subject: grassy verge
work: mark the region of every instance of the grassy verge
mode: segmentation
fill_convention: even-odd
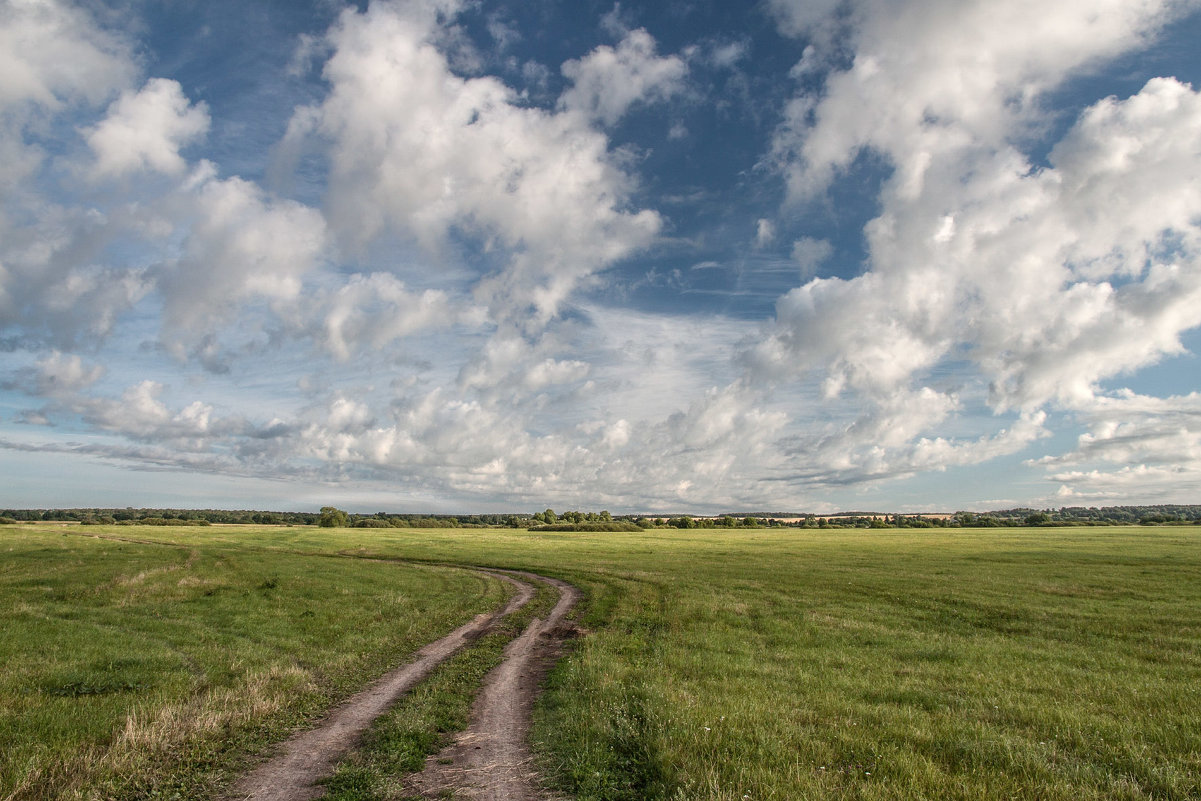
[[[219,531],[213,538],[176,538],[177,530],[153,530],[162,545],[88,537],[46,528],[7,527],[0,535],[0,607],[6,608],[0,664],[0,799],[207,797],[230,779],[247,755],[272,742],[473,615],[497,607],[509,591],[506,585],[462,571],[284,552],[260,553],[237,532],[231,545]],[[137,539],[145,529],[90,532]]]
[[[497,628],[439,667],[430,677],[408,693],[371,727],[361,747],[345,759],[327,785],[327,801],[379,801],[404,797],[402,783],[405,776],[423,769],[425,759],[449,743],[454,734],[467,728],[472,704],[486,674],[500,663],[505,645],[521,633],[535,617],[545,618],[557,600],[557,591],[539,583],[536,596],[525,606],[498,624]]]

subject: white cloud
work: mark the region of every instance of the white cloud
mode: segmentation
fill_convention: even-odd
[[[819,267],[833,255],[833,247],[827,240],[803,237],[794,242],[791,253],[791,258],[800,266],[800,274],[803,279],[808,279],[817,274]]]
[[[239,178],[218,179],[211,164],[202,164],[192,173],[178,202],[192,218],[180,258],[164,265],[158,286],[164,300],[163,334],[166,341],[180,356],[203,345],[206,337],[228,322],[246,301],[288,302],[298,299],[305,275],[316,267],[326,245],[324,219],[318,211],[293,201],[271,198],[255,184]]]
[[[345,360],[364,347],[377,350],[396,340],[424,329],[442,328],[453,324],[461,316],[452,306],[445,292],[430,289],[419,293],[408,291],[402,283],[386,272],[367,275],[357,275],[329,295],[319,295],[312,305],[312,314],[319,319],[323,316],[318,340],[338,359]]]
[[[482,239],[486,248],[507,258],[507,267],[476,287],[477,297],[499,318],[528,320],[535,326],[553,317],[566,297],[590,274],[647,245],[661,227],[656,212],[625,210],[632,183],[607,150],[607,140],[579,115],[522,107],[514,91],[493,77],[461,78],[454,74],[439,47],[438,16],[426,5],[415,3],[402,6],[374,4],[364,13],[345,11],[329,36],[334,51],[324,70],[332,91],[318,109],[299,109],[285,149],[314,131],[332,142],[328,206],[333,228],[344,245],[358,248],[389,231],[412,237],[437,258],[447,258],[447,241],[455,231]]]
[[[602,45],[583,58],[566,62],[561,71],[573,84],[559,99],[560,108],[582,113],[598,120],[607,126],[613,126],[635,104],[664,100],[681,91],[688,68],[686,63],[677,56],[660,57],[656,55],[656,42],[645,29],[637,29],[626,33],[616,48]]]
[[[756,228],[756,233],[754,239],[754,246],[759,249],[767,247],[774,242],[776,234],[774,225],[769,219],[761,218],[757,221]]]
[[[826,25],[838,9],[852,5],[845,0],[768,0],[767,6],[776,19],[782,33],[789,36],[799,36],[812,33],[815,28]]]
[[[50,396],[81,391],[97,381],[106,372],[101,365],[85,365],[78,355],[54,351],[37,362],[36,393],[43,396]]]
[[[747,353],[754,374],[769,382],[820,381],[826,396],[860,408],[855,422],[831,440],[848,457],[835,476],[854,479],[984,460],[1019,450],[1046,433],[1044,406],[1087,408],[1103,379],[1138,369],[1180,349],[1180,334],[1201,322],[1201,95],[1174,79],[1153,79],[1134,97],[1105,99],[1088,108],[1051,152],[1047,168],[1034,167],[1020,148],[1043,123],[1040,99],[1075,70],[1144,43],[1179,7],[1170,3],[1062,3],[1036,12],[1034,4],[858,2],[846,18],[855,22],[853,66],[828,78],[822,97],[796,97],[775,141],[794,204],[808,202],[866,150],[883,157],[895,170],[880,186],[880,215],[865,227],[869,255],[866,272],[854,278],[813,279],[779,299],[773,330]],[[973,398],[986,384],[993,412],[1020,411],[1013,426],[976,439],[950,440],[934,432],[956,413],[954,405],[939,411],[927,382],[950,373]],[[775,4],[784,31],[795,34],[824,23],[807,8],[781,0]],[[815,264],[829,255],[818,243],[798,243],[797,261]],[[814,462],[839,467],[818,453]],[[808,445],[823,452],[822,439]]]
[[[1049,27],[1027,42],[1008,41],[1017,9],[987,11],[968,4],[937,20],[923,4],[913,3],[868,25],[854,69],[830,79],[827,97],[816,106],[817,124],[803,140],[790,170],[794,185],[820,186],[861,147],[879,149],[898,167],[883,189],[883,211],[867,228],[871,270],[857,279],[814,280],[779,300],[777,334],[757,351],[761,360],[787,372],[823,369],[831,387],[885,393],[949,358],[971,358],[993,384],[997,409],[1087,398],[1098,379],[1141,366],[1179,347],[1178,334],[1201,322],[1196,307],[1198,240],[1201,99],[1190,88],[1169,79],[1154,80],[1132,99],[1102,101],[1087,112],[1051,153],[1052,168],[1035,171],[1007,138],[1020,134],[1018,117],[1066,68],[1134,44],[1161,17],[1145,5],[1124,7],[1122,27],[1085,13],[1075,28],[1070,23],[1071,3],[1057,6]],[[945,51],[904,37],[885,38],[875,29],[890,20],[908,31],[918,20],[931,20],[940,39],[955,43]],[[956,70],[977,49],[997,55]],[[960,36],[945,30],[951,24],[968,26]]]
[[[1057,497],[1064,500],[1089,501],[1112,499],[1149,502],[1189,502],[1201,488],[1201,394],[1156,398],[1124,390],[1112,395],[1096,397],[1090,405],[1078,413],[1089,429],[1079,436],[1075,449],[1067,453],[1033,460],[1029,464],[1046,468],[1048,480],[1058,484]]]
[[[209,128],[209,118],[205,104],[190,105],[178,82],[154,77],[138,92],[125,91],[110,107],[106,118],[84,133],[97,158],[92,174],[98,177],[119,176],[128,172],[148,169],[174,175],[184,172],[186,163],[179,153],[180,148],[202,136]]]
[[[0,329],[8,329],[23,343],[49,343],[59,348],[71,347],[83,339],[103,338],[112,331],[120,315],[149,292],[153,285],[142,267],[108,267],[97,258],[113,237],[111,222],[105,214],[95,209],[65,207],[32,197],[26,210],[37,213],[35,219],[10,223],[0,213]]]
[[[53,0],[13,0],[0,7],[0,112],[18,104],[29,103],[54,111],[70,100],[78,98],[92,104],[98,103],[131,79],[135,72],[128,45],[118,36],[100,28],[84,9],[70,3]]]

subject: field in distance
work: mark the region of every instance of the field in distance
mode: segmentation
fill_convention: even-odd
[[[65,782],[53,766],[80,759],[110,778],[113,798],[148,765],[121,764],[124,732],[189,699],[214,693],[236,709],[238,694],[254,694],[257,678],[291,665],[305,674],[279,678],[305,690],[254,725],[233,721],[228,742],[210,747],[209,762],[234,762],[241,746],[253,747],[378,669],[503,598],[504,590],[469,574],[411,564],[440,562],[528,569],[572,581],[587,593],[579,615],[588,634],[554,672],[537,711],[534,736],[544,771],[557,788],[579,799],[1046,799],[1193,798],[1201,796],[1201,533],[1196,527],[882,531],[718,530],[588,534],[503,530],[95,527],[87,532],[165,543],[159,546],[87,539],[46,528],[7,527],[0,531],[0,602],[10,608],[0,658],[0,799],[34,768]],[[188,753],[166,752],[187,775],[199,775]],[[336,667],[373,647],[375,641],[387,656]],[[324,558],[337,553],[414,561],[410,563]]]

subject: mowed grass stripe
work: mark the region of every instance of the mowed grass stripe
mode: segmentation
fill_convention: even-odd
[[[250,542],[223,544],[219,530],[211,541],[176,542],[171,529],[153,532],[172,547],[76,536],[41,527],[9,527],[0,532],[0,603],[6,610],[0,662],[0,799],[208,797],[239,768],[246,753],[263,747],[402,661],[418,648],[474,616],[501,605],[511,589],[500,582],[460,570],[276,552],[264,555]],[[119,536],[140,535],[142,530],[121,528]]]

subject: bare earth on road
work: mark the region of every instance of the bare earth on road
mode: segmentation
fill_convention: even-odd
[[[509,801],[535,801],[548,798],[540,789],[527,742],[532,707],[542,680],[566,639],[575,636],[575,630],[565,623],[565,616],[579,598],[579,591],[565,582],[517,571],[480,571],[515,585],[519,589],[502,610],[480,616],[418,652],[415,660],[385,675],[378,682],[340,705],[316,728],[297,734],[284,743],[277,755],[240,779],[234,786],[231,798],[253,801],[304,801],[321,797],[326,792],[320,782],[331,775],[339,759],[358,743],[364,731],[402,695],[467,643],[482,636],[501,619],[527,604],[535,594],[530,581],[552,584],[561,595],[545,621],[536,619],[506,647],[502,664],[489,673],[476,700],[469,729],[457,736],[454,744],[427,761],[425,770],[405,782],[406,790],[427,798],[442,797],[451,789],[457,797]]]
[[[388,673],[372,686],[352,697],[338,707],[316,728],[297,734],[284,743],[279,753],[237,782],[232,797],[249,801],[304,801],[321,797],[326,790],[317,782],[331,775],[338,760],[357,743],[368,726],[405,692],[424,678],[438,665],[471,641],[483,635],[500,619],[525,605],[534,596],[534,588],[529,584],[498,573],[480,571],[515,585],[519,590],[501,611],[478,616],[472,621],[418,651],[415,660]]]
[[[540,787],[528,743],[530,716],[540,683],[558,655],[565,640],[574,636],[576,631],[565,622],[566,614],[579,598],[578,590],[564,582],[531,574],[514,572],[519,577],[551,584],[560,591],[559,600],[546,620],[533,620],[520,637],[510,642],[505,651],[503,663],[488,674],[474,706],[471,727],[457,736],[454,743],[437,755],[427,759],[425,770],[405,782],[406,791],[427,798],[442,798],[449,789],[456,798],[468,798],[486,801],[539,801],[550,797]]]

